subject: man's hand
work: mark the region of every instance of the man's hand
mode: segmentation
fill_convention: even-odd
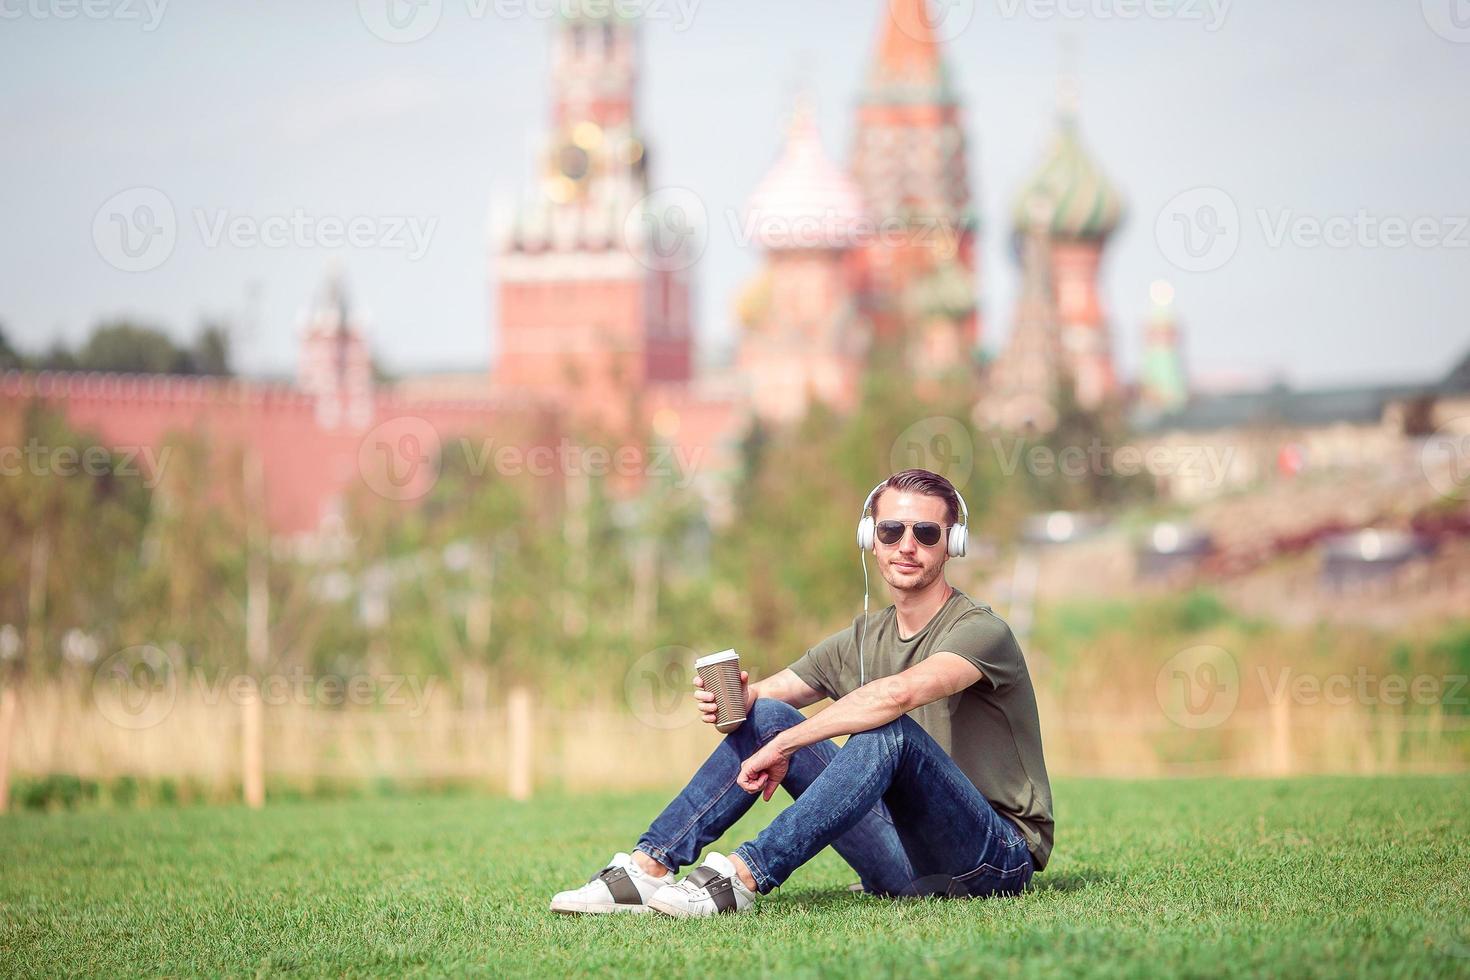
[[[763,792],[763,800],[769,801],[778,785],[785,779],[789,766],[789,756],[778,748],[774,740],[759,748],[757,752],[743,762],[737,780],[741,788],[749,793]]]
[[[703,679],[696,674],[693,680],[695,688],[694,696],[700,711],[702,721],[712,725],[716,724],[717,707],[714,694],[704,689]],[[749,717],[754,699],[751,694],[748,682],[748,671],[740,671],[741,695],[745,703],[745,715]]]

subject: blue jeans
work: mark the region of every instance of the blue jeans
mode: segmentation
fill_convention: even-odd
[[[782,784],[795,800],[752,840],[736,848],[764,895],[782,882],[829,843],[857,872],[867,892],[889,896],[937,895],[974,896],[1019,892],[1035,873],[1032,859],[1017,825],[995,811],[937,742],[911,718],[902,716],[886,725],[849,736],[842,748],[825,740],[796,750]],[[735,783],[742,762],[779,733],[806,720],[797,709],[775,699],[757,698],[745,723],[728,735],[640,839],[636,847],[673,871],[694,863],[702,851],[749,810],[757,798]]]

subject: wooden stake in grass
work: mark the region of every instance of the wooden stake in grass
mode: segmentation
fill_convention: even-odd
[[[0,813],[7,812],[9,802],[10,764],[16,720],[18,713],[18,690],[23,677],[26,660],[39,655],[43,644],[47,573],[49,564],[49,534],[41,527],[32,539],[25,643],[15,668],[0,675]]]
[[[1271,744],[1271,773],[1282,777],[1294,771],[1293,759],[1291,707],[1289,698],[1283,695],[1270,705]]]
[[[524,687],[515,687],[508,692],[507,709],[509,758],[508,763],[508,791],[511,798],[517,800],[528,800],[532,794],[532,705],[530,691]]]
[[[242,772],[243,794],[247,806],[258,810],[265,803],[262,705],[259,684],[269,656],[269,605],[267,556],[268,540],[265,528],[263,468],[258,454],[252,451],[245,456],[244,475],[249,525],[247,531],[247,573],[246,640],[248,667],[251,677],[242,706]]]
[[[15,685],[0,678],[0,813],[7,812],[9,800],[9,767],[10,753],[18,705],[18,695]]]

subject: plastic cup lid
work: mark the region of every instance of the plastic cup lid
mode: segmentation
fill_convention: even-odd
[[[694,665],[696,669],[733,660],[738,660],[738,655],[734,648],[717,653],[707,655],[696,660]]]

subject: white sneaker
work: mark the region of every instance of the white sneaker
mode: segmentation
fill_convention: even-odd
[[[648,899],[670,880],[670,876],[656,877],[643,871],[627,852],[618,852],[602,870],[595,874],[582,887],[557,893],[549,904],[550,911],[564,913],[606,914],[619,912],[644,913],[649,912]]]
[[[675,917],[707,916],[720,913],[745,911],[753,905],[759,896],[744,885],[729,858],[717,852],[710,852],[699,866],[677,883],[665,884],[648,900],[648,907]]]

